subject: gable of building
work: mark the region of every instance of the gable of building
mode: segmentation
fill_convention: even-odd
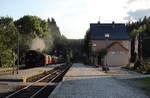
[[[124,51],[129,52],[129,50],[122,45],[122,44],[118,42],[115,42],[111,44],[106,48],[108,51]]]
[[[118,42],[119,43],[120,43],[122,47],[124,47],[129,50],[130,53],[130,40],[107,40],[109,41],[103,40],[92,40],[91,43],[96,45],[96,47],[92,46],[92,50],[94,47],[96,51],[101,50],[99,49],[105,48],[111,45],[111,46]],[[106,43],[107,41],[107,45]]]

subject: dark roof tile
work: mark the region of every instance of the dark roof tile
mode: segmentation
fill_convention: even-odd
[[[104,23],[106,24],[90,24],[90,28],[91,38],[93,40],[99,40],[97,39],[101,40],[105,39],[105,34],[108,33],[110,34],[110,38],[108,39],[113,40],[129,40],[130,38],[127,32],[126,31],[125,24],[120,24],[122,23],[118,24],[114,23],[116,24],[108,24]]]

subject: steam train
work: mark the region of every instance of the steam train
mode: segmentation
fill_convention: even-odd
[[[34,50],[28,50],[30,51],[26,52],[25,59],[25,66],[27,67],[31,67],[40,66],[52,64],[63,62],[63,60],[55,56],[53,56],[45,54],[42,53]]]

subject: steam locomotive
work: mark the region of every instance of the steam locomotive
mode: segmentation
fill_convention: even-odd
[[[59,62],[61,62],[57,60],[60,60],[58,57],[45,54],[42,53],[34,50],[28,50],[30,51],[26,52],[25,59],[25,66],[28,67],[42,66],[45,65],[54,64]]]

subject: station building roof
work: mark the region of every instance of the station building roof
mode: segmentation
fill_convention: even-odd
[[[91,23],[90,26],[90,30],[91,40],[104,40],[106,39],[105,36],[106,33],[110,35],[109,40],[130,40],[130,38],[126,30],[125,24],[121,23],[116,23],[112,22],[114,23]]]

